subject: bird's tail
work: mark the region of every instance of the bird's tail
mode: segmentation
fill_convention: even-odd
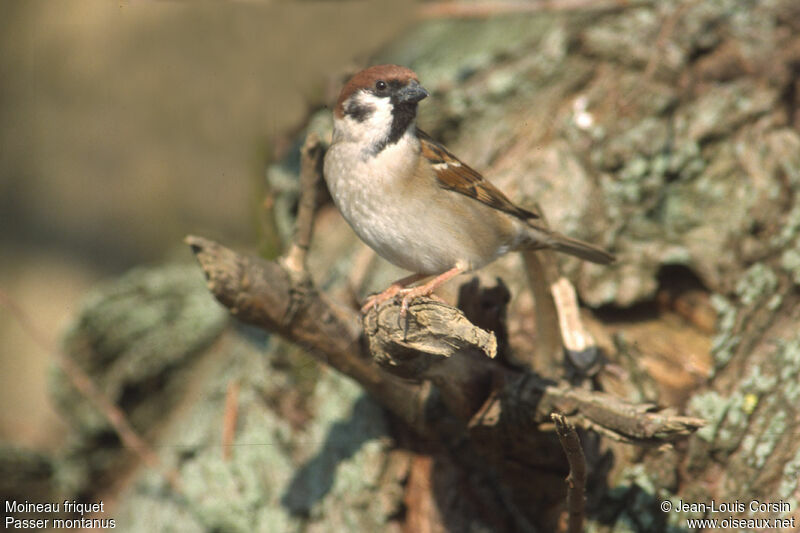
[[[571,238],[556,232],[547,229],[531,226],[528,232],[527,239],[521,248],[534,249],[550,249],[572,255],[581,259],[600,264],[609,264],[615,261],[615,256],[597,246],[577,239]]]

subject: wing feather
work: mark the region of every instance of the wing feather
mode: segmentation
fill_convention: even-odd
[[[422,155],[430,162],[440,187],[468,196],[493,208],[504,212],[523,220],[539,218],[537,214],[516,205],[501,191],[479,173],[461,161],[443,146],[435,141],[427,134],[417,128],[417,134],[421,144]]]

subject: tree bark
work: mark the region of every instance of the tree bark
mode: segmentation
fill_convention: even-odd
[[[564,481],[569,466],[550,419],[555,411],[576,424],[587,467],[585,521],[592,531],[690,531],[689,518],[752,518],[798,521],[800,462],[800,152],[800,8],[794,2],[676,1],[603,3],[603,9],[551,9],[515,16],[478,10],[426,9],[425,20],[381,53],[374,60],[411,66],[434,96],[421,106],[420,125],[523,205],[539,204],[554,229],[614,250],[619,260],[607,268],[559,257],[554,268],[574,286],[583,308],[575,314],[597,346],[588,353],[559,358],[546,284],[531,298],[525,272],[518,257],[503,257],[462,287],[457,307],[427,300],[416,301],[404,322],[391,301],[361,319],[354,309],[369,291],[382,289],[398,272],[369,258],[321,192],[298,203],[316,209],[315,236],[306,254],[308,221],[282,262],[262,260],[195,236],[188,240],[204,270],[212,293],[239,319],[285,338],[352,379],[390,413],[392,445],[381,448],[381,467],[367,461],[353,478],[368,479],[359,495],[379,486],[383,508],[358,524],[391,524],[433,531],[461,531],[473,526],[498,531],[566,531],[569,512]],[[355,448],[336,444],[354,425],[330,425],[330,441],[295,474],[280,500],[242,489],[245,502],[266,501],[260,512],[288,510],[295,524],[348,523],[342,509],[374,507],[337,493],[325,449],[344,465]],[[232,466],[223,468],[200,452],[182,459],[180,476],[209,481],[217,474],[236,487],[248,486],[252,458],[235,449]],[[221,519],[202,505],[204,492],[185,482],[187,507],[200,525],[246,531],[261,523],[256,505]],[[263,395],[286,420],[307,420],[303,396],[289,387]],[[247,431],[257,431],[251,417],[265,417],[264,399],[251,399],[240,408]],[[294,345],[271,339],[265,360],[303,357]],[[310,117],[308,130],[324,140],[331,130],[328,110]],[[711,503],[735,504],[729,514],[695,506],[684,512],[665,512],[666,505]],[[295,205],[306,185],[282,194],[281,205]],[[329,377],[314,375],[308,390],[330,384]],[[219,490],[218,498],[236,504],[235,491]],[[359,432],[367,443],[381,430]],[[777,505],[750,509],[751,501]],[[291,227],[294,217],[276,226]]]

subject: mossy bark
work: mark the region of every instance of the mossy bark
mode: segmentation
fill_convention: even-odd
[[[800,472],[800,385],[799,282],[800,218],[800,9],[795,2],[675,2],[632,6],[607,13],[567,12],[477,21],[435,21],[422,26],[381,57],[413,66],[435,95],[420,122],[519,201],[538,201],[555,228],[613,249],[620,259],[610,269],[564,261],[584,303],[598,311],[593,315],[611,336],[607,347],[612,363],[596,380],[629,399],[645,399],[681,408],[710,422],[683,446],[634,454],[614,444],[614,465],[600,490],[589,495],[593,531],[683,531],[690,514],[662,513],[656,504],[665,499],[699,502],[767,501],[789,503],[789,513],[741,513],[745,516],[797,516]],[[524,321],[527,302],[517,297],[508,314],[512,346],[526,346],[513,331],[529,332]],[[523,291],[521,274],[502,264],[495,267],[515,295]],[[710,345],[706,341],[712,307],[718,317]],[[631,382],[623,385],[609,374],[621,370]],[[653,364],[651,346],[659,351],[660,364]]]
[[[689,514],[663,513],[660,501],[709,502],[788,502],[790,512],[743,512],[742,516],[797,517],[800,470],[800,106],[800,11],[795,0],[760,2],[721,0],[713,2],[673,1],[627,4],[613,10],[569,10],[471,20],[432,20],[421,23],[376,58],[412,66],[433,96],[421,106],[420,125],[523,205],[538,202],[553,228],[614,250],[619,260],[609,268],[563,259],[563,265],[588,310],[584,316],[609,359],[590,384],[631,402],[647,401],[707,419],[708,425],[684,442],[668,448],[644,449],[607,441],[589,432],[582,435],[590,468],[587,511],[590,531],[686,531]],[[490,475],[435,443],[417,441],[407,425],[387,415],[348,380],[313,362],[297,348],[278,339],[226,324],[212,304],[189,320],[169,321],[163,297],[135,304],[139,310],[163,310],[142,322],[117,289],[88,306],[70,339],[72,353],[93,354],[87,364],[111,396],[127,405],[138,428],[160,428],[152,435],[165,462],[177,469],[186,487],[183,499],[168,499],[165,482],[149,470],[132,477],[122,491],[117,514],[128,530],[152,530],[154,522],[180,530],[268,531],[345,531],[427,527],[433,531],[512,531],[554,528],[563,512],[560,470],[529,481],[556,496],[547,512],[532,516],[519,495],[507,492],[502,477],[518,466]],[[330,204],[319,210],[309,263],[316,285],[341,303],[352,297],[353,270],[361,270],[357,298],[402,274],[384,263],[365,261],[362,248]],[[513,295],[506,315],[509,352],[535,352],[537,338],[531,301],[519,259],[507,256],[479,274],[485,280],[501,277]],[[88,479],[118,463],[89,451],[85,443],[109,432],[88,416],[74,453],[55,467],[66,488],[84,494],[96,489]],[[149,354],[159,352],[169,346],[163,368],[194,368],[192,402],[125,395],[152,375]],[[232,379],[241,384],[241,413],[231,460],[224,460],[218,446],[225,387]],[[330,127],[326,110],[312,117],[309,128],[323,135]],[[167,327],[180,323],[198,340],[176,347],[174,340],[188,337]],[[59,393],[68,411],[84,416],[67,393]],[[288,165],[271,169],[273,179],[294,175]],[[281,206],[292,206],[292,187],[283,187]],[[129,324],[125,349],[112,345]],[[175,309],[188,309],[191,299],[178,298]],[[205,294],[196,281],[186,294]]]

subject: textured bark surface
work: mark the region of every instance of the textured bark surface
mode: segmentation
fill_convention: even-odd
[[[422,105],[420,124],[524,206],[537,202],[547,214],[551,227],[612,249],[619,256],[612,268],[560,259],[587,309],[583,317],[606,354],[606,364],[582,386],[564,394],[590,413],[597,389],[628,406],[645,402],[708,420],[708,425],[675,446],[633,446],[608,439],[604,428],[620,419],[580,432],[589,469],[587,502],[588,531],[688,531],[687,517],[727,518],[728,514],[662,513],[660,502],[787,502],[790,511],[747,510],[732,516],[797,517],[800,488],[800,8],[796,1],[672,1],[623,5],[618,10],[571,10],[469,20],[432,19],[417,26],[376,59],[409,65],[434,95]],[[394,377],[362,358],[360,364],[331,355],[362,349],[358,322],[347,305],[403,274],[369,256],[330,205],[322,201],[308,261],[314,286],[341,310],[299,315],[289,326],[266,316],[273,330],[297,341],[298,345],[226,322],[194,272],[194,283],[152,283],[169,272],[143,270],[91,299],[67,344],[157,446],[165,463],[177,469],[185,489],[182,498],[164,498],[170,492],[162,478],[148,470],[133,472],[122,485],[118,521],[131,525],[127,530],[299,531],[551,531],[565,515],[562,450],[553,437],[537,440],[537,448],[524,439],[542,431],[541,422],[525,418],[501,420],[519,445],[494,456],[481,455],[496,448],[498,417],[527,411],[517,403],[527,389],[540,409],[544,387],[532,386],[530,379],[451,386],[446,374],[429,375],[430,381],[414,384]],[[501,277],[510,295],[487,298],[491,305],[467,318],[485,330],[507,331],[493,346],[484,338],[476,342],[513,368],[513,361],[536,361],[539,334],[521,262],[516,256],[504,258],[479,274],[483,287]],[[47,464],[47,476],[57,479],[68,492],[90,494],[123,462],[119,450],[91,451],[87,442],[114,438],[68,391],[59,393],[66,410],[82,418],[73,454]],[[387,414],[354,383],[313,360],[298,346],[313,346],[311,353],[342,372],[354,376],[374,398],[390,392],[396,405],[419,405],[417,391],[432,399],[422,419]],[[236,380],[241,390],[233,451],[227,461],[218,447],[228,383]],[[269,171],[271,182],[283,184],[276,206],[296,203],[297,164],[291,157]],[[232,308],[280,310],[290,307],[290,297],[267,302],[229,302]],[[327,110],[311,117],[308,128],[325,140],[330,125]],[[545,365],[542,374],[578,380],[569,366]],[[477,412],[460,390],[490,391]],[[288,295],[293,284],[277,264],[269,280],[248,280],[284,284]],[[292,228],[292,209],[283,209],[277,227]],[[181,402],[159,394],[175,390],[186,376]],[[646,423],[632,436],[644,440],[656,434]],[[176,388],[152,380],[166,368]],[[435,428],[439,441],[419,439],[420,430]],[[641,411],[623,409],[617,415],[641,421]],[[526,483],[531,492],[508,489]],[[327,317],[307,324],[304,316]]]
[[[611,247],[620,259],[611,269],[565,262],[584,302],[601,307],[595,318],[606,326],[597,335],[608,340],[609,365],[596,378],[609,392],[681,408],[712,421],[684,446],[639,454],[614,446],[614,463],[604,493],[589,499],[597,530],[682,530],[690,514],[661,513],[656,505],[665,498],[695,502],[769,501],[789,503],[790,513],[754,513],[757,517],[797,515],[800,466],[798,395],[798,274],[800,174],[798,66],[800,62],[800,10],[795,2],[664,2],[602,14],[571,13],[515,19],[431,23],[384,56],[414,66],[435,96],[421,122],[518,200],[536,199],[555,228]],[[513,299],[508,315],[512,346],[519,348],[531,339],[524,296]],[[502,263],[496,267],[515,296],[522,292],[520,275]],[[709,328],[715,311],[719,315],[709,343]]]

